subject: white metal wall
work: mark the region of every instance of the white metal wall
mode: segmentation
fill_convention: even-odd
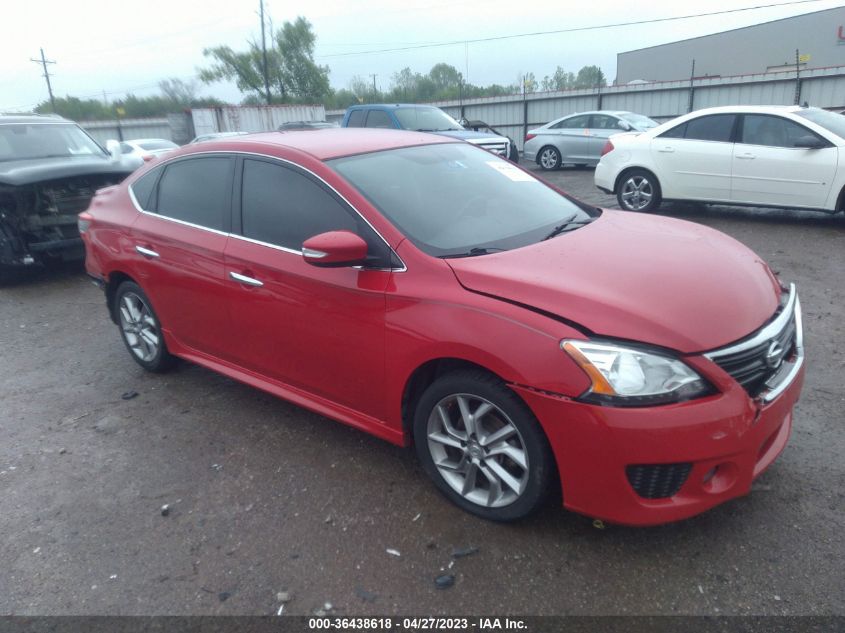
[[[143,138],[156,138],[172,140],[171,128],[167,118],[142,118],[138,119],[129,119],[80,122],[79,125],[83,128],[96,140],[103,145],[110,139],[120,139],[129,140]]]
[[[283,123],[295,121],[321,121],[326,120],[326,113],[323,105],[275,105],[271,106],[228,106],[213,108],[198,108],[191,111],[196,135],[218,132],[236,131],[255,132],[276,130]]]

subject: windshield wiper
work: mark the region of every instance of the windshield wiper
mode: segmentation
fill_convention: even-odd
[[[422,128],[418,128],[414,131],[427,132],[434,132],[438,130]]]
[[[564,233],[586,225],[592,222],[596,218],[589,218],[584,220],[570,220],[558,225],[548,234],[543,239],[543,241],[548,240]]]
[[[441,258],[458,258],[478,256],[506,250],[507,249],[493,247],[489,248],[475,247],[468,251],[460,253],[456,253],[438,256]]]

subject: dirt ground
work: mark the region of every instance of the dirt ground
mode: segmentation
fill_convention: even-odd
[[[50,271],[0,293],[0,614],[244,614],[311,613],[329,603],[336,614],[844,614],[842,554],[845,549],[845,387],[845,217],[810,213],[675,205],[660,212],[713,226],[749,245],[801,291],[808,363],[805,390],[796,412],[794,434],[783,456],[756,482],[753,493],[688,521],[651,529],[592,528],[590,520],[549,504],[539,515],[516,525],[491,524],[467,515],[445,501],[427,481],[412,454],[185,362],[169,375],[146,375],[129,357],[105,311],[102,294],[76,266]],[[576,195],[601,206],[616,202],[594,189],[590,170],[565,170],[548,176]],[[434,578],[451,566],[457,582],[447,590],[435,589]],[[474,554],[454,559],[453,548],[478,547]]]

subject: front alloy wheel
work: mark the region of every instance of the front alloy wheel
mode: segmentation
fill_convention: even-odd
[[[435,406],[430,415],[427,428],[428,449],[441,476],[454,490],[469,502],[488,507],[503,507],[515,501],[524,491],[527,484],[529,465],[524,441],[513,423],[504,412],[486,399],[470,394],[454,394],[446,397]]]
[[[480,371],[461,371],[444,375],[433,383],[422,396],[416,410],[414,434],[417,453],[425,469],[441,491],[460,507],[482,517],[500,521],[515,520],[528,514],[539,506],[551,486],[552,459],[545,436],[528,408],[511,390],[495,377]]]

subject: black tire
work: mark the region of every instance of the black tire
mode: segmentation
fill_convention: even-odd
[[[123,281],[115,293],[113,309],[123,341],[132,358],[147,371],[161,373],[171,368],[175,362],[175,357],[170,354],[161,331],[161,325],[149,299],[139,285],[131,281]],[[154,347],[146,337],[154,335],[158,343]],[[138,317],[130,311],[130,305],[134,305],[138,313]]]
[[[459,370],[441,376],[426,389],[418,402],[414,413],[413,430],[416,453],[425,471],[443,494],[462,509],[485,519],[503,522],[521,519],[539,508],[552,488],[555,474],[554,461],[547,439],[535,417],[525,403],[497,377],[479,370]],[[478,424],[477,433],[467,433],[458,398],[463,398],[467,411],[476,414],[481,406],[491,405],[473,425]],[[504,439],[484,445],[484,441],[498,433],[511,433]],[[444,441],[455,442],[460,435],[467,438],[462,447],[447,445]],[[438,404],[450,421],[447,428],[438,410]],[[451,464],[464,465],[464,472],[451,468]],[[471,472],[473,485],[466,484]],[[468,490],[466,497],[457,487]],[[509,488],[508,481],[519,485]],[[487,499],[483,505],[478,499]],[[447,472],[449,482],[442,473]]]
[[[515,143],[511,141],[509,146],[510,148],[508,158],[512,163],[518,164],[520,157],[519,151]]]
[[[552,171],[560,168],[562,159],[560,152],[555,146],[543,146],[537,154],[536,162],[544,171]]]
[[[621,209],[631,211],[647,213],[654,211],[660,206],[662,199],[662,191],[658,180],[655,175],[645,169],[632,169],[623,173],[618,182],[616,189],[618,203]]]

